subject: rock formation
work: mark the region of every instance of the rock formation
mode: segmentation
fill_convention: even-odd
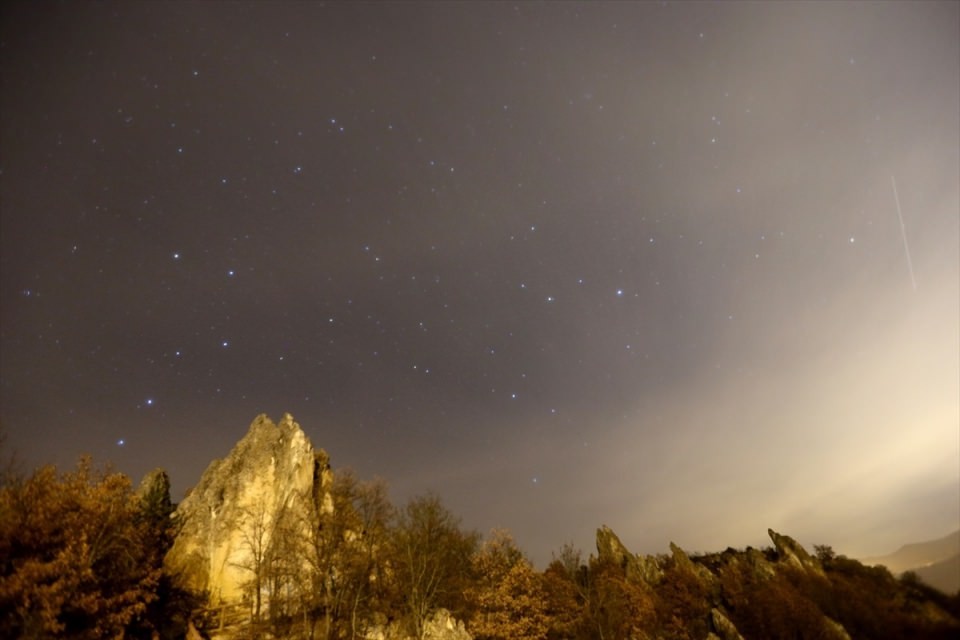
[[[228,456],[209,465],[195,489],[178,506],[176,514],[182,527],[165,561],[167,567],[180,575],[184,586],[194,591],[207,593],[212,604],[240,602],[245,585],[250,582],[263,550],[269,547],[271,527],[284,510],[310,517],[318,509],[330,508],[328,489],[332,480],[327,453],[315,449],[290,414],[285,414],[277,425],[265,415],[259,415]]]
[[[596,541],[599,560],[608,560],[624,569],[627,579],[637,584],[653,587],[660,581],[663,573],[655,558],[636,555],[630,552],[622,543],[615,533],[608,526],[604,525],[597,530]]]
[[[168,475],[164,469],[158,468],[147,473],[143,478],[136,492],[139,497],[144,500],[159,500],[165,502],[168,507],[170,504],[170,480]]]
[[[425,625],[424,634],[425,640],[472,640],[472,637],[466,630],[463,622],[456,619],[446,609],[438,609],[430,618]]]
[[[778,557],[782,560],[801,570],[814,573],[821,576],[825,576],[824,572],[818,560],[809,555],[804,548],[789,536],[779,534],[771,529],[768,529],[768,533],[776,548]]]
[[[642,556],[631,553],[609,527],[603,526],[597,530],[596,540],[598,557],[601,561],[609,561],[623,568],[628,581],[648,589],[655,589],[663,580],[667,567],[671,565],[695,577],[702,586],[704,593],[713,594],[710,598],[710,614],[706,622],[709,629],[708,640],[743,640],[742,636],[728,616],[721,603],[716,598],[719,572],[725,567],[742,567],[760,581],[772,580],[786,566],[826,580],[826,575],[819,561],[813,557],[795,540],[770,529],[768,533],[775,548],[767,554],[752,547],[740,552],[730,548],[724,552],[691,558],[683,549],[670,542],[671,556]],[[839,640],[849,640],[849,636],[841,624],[824,616],[825,626],[830,637]]]
[[[711,609],[711,623],[714,630],[713,635],[721,640],[745,640],[738,631],[733,623],[717,608]]]

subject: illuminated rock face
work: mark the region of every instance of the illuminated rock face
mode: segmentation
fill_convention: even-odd
[[[166,559],[168,568],[180,574],[186,587],[195,591],[208,593],[211,604],[237,602],[242,599],[245,585],[252,580],[258,554],[269,547],[271,529],[282,511],[295,514],[300,522],[311,522],[318,508],[327,508],[330,500],[328,491],[332,478],[327,454],[321,450],[314,450],[309,440],[291,416],[286,413],[277,425],[266,415],[257,416],[247,432],[225,459],[213,461],[204,472],[198,485],[179,505],[176,512],[182,526]]]

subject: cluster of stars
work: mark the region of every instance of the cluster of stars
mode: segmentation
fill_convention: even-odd
[[[866,282],[899,258],[878,222],[885,202],[870,191],[875,170],[896,160],[889,131],[908,118],[872,74],[887,72],[845,34],[814,56],[777,61],[782,52],[752,44],[768,25],[725,7],[626,4],[572,6],[515,7],[459,5],[430,17],[445,26],[421,44],[407,41],[422,23],[424,7],[310,6],[216,8],[231,20],[183,6],[207,30],[170,33],[154,15],[159,42],[178,42],[177,50],[124,50],[110,31],[128,15],[154,16],[150,5],[90,10],[106,23],[83,19],[69,43],[98,56],[74,58],[52,36],[32,55],[10,57],[12,95],[36,96],[30,113],[12,104],[4,164],[4,272],[4,384],[7,406],[43,406],[27,390],[131,427],[97,431],[105,447],[131,460],[160,421],[189,422],[191,409],[242,421],[259,412],[291,411],[345,446],[390,451],[392,460],[416,460],[419,448],[450,440],[471,451],[485,442],[586,453],[588,426],[598,457],[610,417],[640,434],[654,422],[639,406],[668,395],[689,397],[687,384],[727,384],[762,344],[760,359],[794,361],[781,339],[782,323],[818,313],[846,278]],[[534,460],[512,477],[547,492],[559,476]],[[779,22],[784,52],[806,51],[807,35]],[[832,101],[832,85],[872,90]],[[589,11],[607,15],[580,30]],[[34,87],[41,70],[50,80],[42,92]],[[87,384],[103,391],[86,399]]]

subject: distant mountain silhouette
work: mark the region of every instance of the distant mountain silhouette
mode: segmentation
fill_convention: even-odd
[[[884,556],[863,559],[861,563],[869,565],[882,565],[895,574],[901,574],[908,571],[914,572],[926,583],[948,593],[954,593],[960,590],[960,529],[944,537],[930,541],[905,545],[895,552]]]
[[[960,553],[946,560],[941,561],[925,567],[915,569],[914,571],[923,582],[949,594],[957,593],[960,589]]]

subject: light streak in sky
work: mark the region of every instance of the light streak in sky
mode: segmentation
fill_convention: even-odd
[[[901,207],[898,195],[897,188],[894,176],[891,174],[891,180],[902,238],[912,286],[914,291],[918,290],[915,278],[913,266],[905,231],[905,227],[902,215]]]

